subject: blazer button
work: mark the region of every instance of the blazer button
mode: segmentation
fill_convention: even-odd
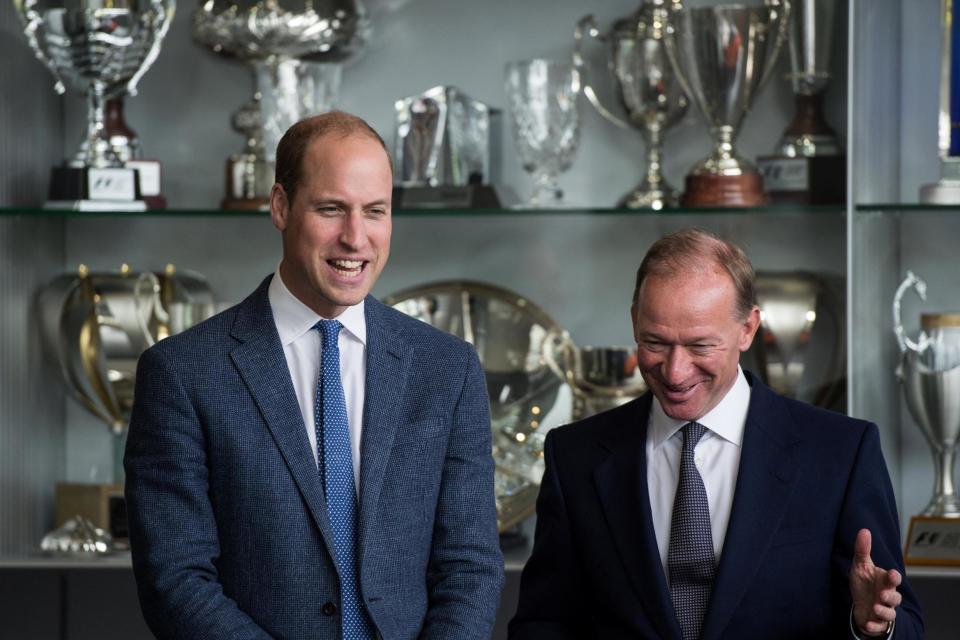
[[[334,616],[337,612],[337,606],[332,602],[327,602],[322,605],[321,611],[324,615],[329,616]]]

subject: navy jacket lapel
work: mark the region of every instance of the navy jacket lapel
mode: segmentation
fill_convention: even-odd
[[[288,368],[268,300],[269,276],[252,295],[239,305],[231,335],[241,343],[231,351],[231,357],[270,431],[323,537],[331,556],[335,556],[332,536],[322,486]]]
[[[599,443],[612,453],[594,472],[596,489],[618,552],[634,590],[661,637],[678,639],[682,636],[671,604],[655,535],[647,485],[645,450],[647,424],[652,397],[649,393],[629,405],[634,412],[617,429],[606,434]]]
[[[774,533],[778,529],[796,482],[799,463],[795,452],[796,444],[802,439],[799,429],[776,395],[754,377],[747,373],[752,388],[736,488],[727,531],[702,635],[703,640],[719,638],[763,561]]]
[[[360,461],[360,511],[359,528],[362,552],[364,543],[368,540],[367,532],[375,523],[378,501],[397,427],[402,418],[402,398],[411,361],[411,349],[399,336],[388,316],[388,309],[371,296],[365,299],[365,314],[367,331],[365,399],[364,403]]]

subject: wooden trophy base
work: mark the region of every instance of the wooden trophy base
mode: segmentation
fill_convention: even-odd
[[[749,173],[737,176],[687,175],[685,183],[685,191],[681,199],[681,207],[729,207],[733,208],[762,206],[771,202],[764,190],[763,178],[758,173]]]
[[[221,202],[220,206],[222,210],[229,211],[269,211],[270,207],[270,200],[266,198],[240,199],[231,198],[224,198]]]
[[[960,566],[960,518],[953,518],[922,516],[913,516],[911,520],[904,555],[906,565],[951,566]]]

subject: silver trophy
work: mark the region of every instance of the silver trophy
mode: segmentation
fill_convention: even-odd
[[[393,206],[405,208],[456,207],[478,207],[497,208],[501,205],[492,185],[499,160],[494,141],[499,140],[500,111],[469,96],[457,88],[449,86],[436,86],[420,94],[399,99],[394,103],[395,121],[394,156],[396,168],[395,181],[399,198]]]
[[[757,93],[771,74],[787,32],[790,4],[785,0],[771,1],[765,6],[721,5],[712,7],[680,10],[671,14],[672,29],[667,29],[665,39],[668,56],[687,94],[695,101],[709,128],[715,146],[708,157],[696,164],[686,179],[686,188],[682,199],[685,206],[755,206],[765,204],[770,200],[764,190],[762,177],[754,165],[736,153],[734,143],[739,129]]]
[[[270,190],[274,181],[272,134],[264,131],[290,119],[288,115],[295,107],[301,117],[330,109],[335,102],[340,80],[340,64],[362,51],[370,34],[370,25],[360,0],[209,0],[198,5],[193,15],[193,38],[218,53],[248,63],[252,71],[254,91],[250,99],[233,116],[232,125],[246,137],[243,151],[228,158],[226,194],[221,206],[226,209],[254,209],[268,207]],[[311,88],[303,92],[313,95],[313,104],[303,110],[290,86],[294,79],[309,78]],[[297,64],[297,59],[327,64],[307,69]]]
[[[513,527],[533,512],[543,469],[543,443],[547,430],[570,420],[569,392],[547,365],[543,352],[552,346],[551,337],[563,331],[542,309],[517,293],[488,284],[468,281],[448,281],[428,284],[401,291],[385,298],[384,302],[411,316],[464,339],[475,347],[485,371],[490,401],[495,462],[495,487],[499,529],[503,532]]]
[[[173,18],[175,0],[14,0],[15,7],[22,21],[28,42],[37,57],[54,75],[56,93],[64,93],[67,87],[86,96],[88,101],[87,127],[80,149],[64,166],[53,168],[48,206],[82,209],[144,209],[136,171],[126,168],[111,144],[105,127],[105,105],[108,98],[136,94],[137,84],[159,54],[160,46]]]
[[[574,396],[573,419],[578,420],[618,406],[638,397],[648,389],[638,367],[636,347],[594,346],[578,347],[566,331],[551,333],[552,344],[543,351],[546,362],[558,377],[569,385]]]
[[[141,353],[158,340],[181,331],[212,315],[214,311],[212,295],[206,281],[199,275],[178,271],[171,265],[162,273],[136,272],[125,265],[117,272],[92,273],[82,264],[77,274],[67,274],[56,279],[41,292],[40,305],[44,343],[50,359],[57,364],[64,383],[82,405],[108,425],[115,435],[120,436],[126,429],[132,408],[136,364]],[[114,471],[118,479],[121,467],[117,466]]]
[[[911,287],[922,299],[926,299],[926,282],[908,270],[905,278],[896,291],[893,302],[894,331],[901,351],[901,358],[897,372],[910,413],[926,437],[934,457],[934,490],[932,498],[922,516],[942,518],[960,518],[960,499],[957,495],[953,472],[956,451],[960,438],[960,313],[922,314],[921,319],[922,329],[916,342],[908,336],[901,321],[901,299]]]
[[[505,86],[514,137],[515,146],[524,169],[534,175],[534,191],[524,206],[534,208],[560,207],[566,203],[558,183],[558,176],[571,167],[579,141],[579,117],[577,99],[580,89],[579,74],[571,64],[542,59],[508,62],[505,71]]]
[[[581,73],[584,95],[604,118],[622,128],[640,128],[647,150],[647,171],[641,183],[621,199],[617,206],[629,208],[648,208],[659,209],[678,206],[678,193],[664,178],[662,172],[662,148],[665,132],[682,118],[689,104],[667,58],[664,43],[665,32],[670,28],[669,15],[681,7],[681,0],[647,0],[633,13],[616,21],[608,34],[601,34],[592,15],[585,16],[576,26],[574,62]],[[619,100],[627,115],[629,124],[614,114],[603,104],[590,80],[582,49],[584,40],[588,37],[606,43],[609,53],[609,68],[615,79]]]

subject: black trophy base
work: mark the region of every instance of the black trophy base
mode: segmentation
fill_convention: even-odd
[[[467,185],[465,186],[409,187],[398,186],[394,187],[392,207],[397,210],[402,209],[497,209],[502,207],[501,202],[492,185]]]
[[[764,180],[767,191],[774,203],[787,203],[813,205],[822,205],[843,204],[846,200],[846,157],[842,155],[829,156],[801,157],[768,156],[758,157],[757,163]]]
[[[45,206],[49,208],[60,208],[84,211],[131,210],[141,210],[147,208],[141,196],[137,170],[123,167],[98,168],[90,167],[81,168],[61,166],[52,168],[49,195],[49,199]]]

